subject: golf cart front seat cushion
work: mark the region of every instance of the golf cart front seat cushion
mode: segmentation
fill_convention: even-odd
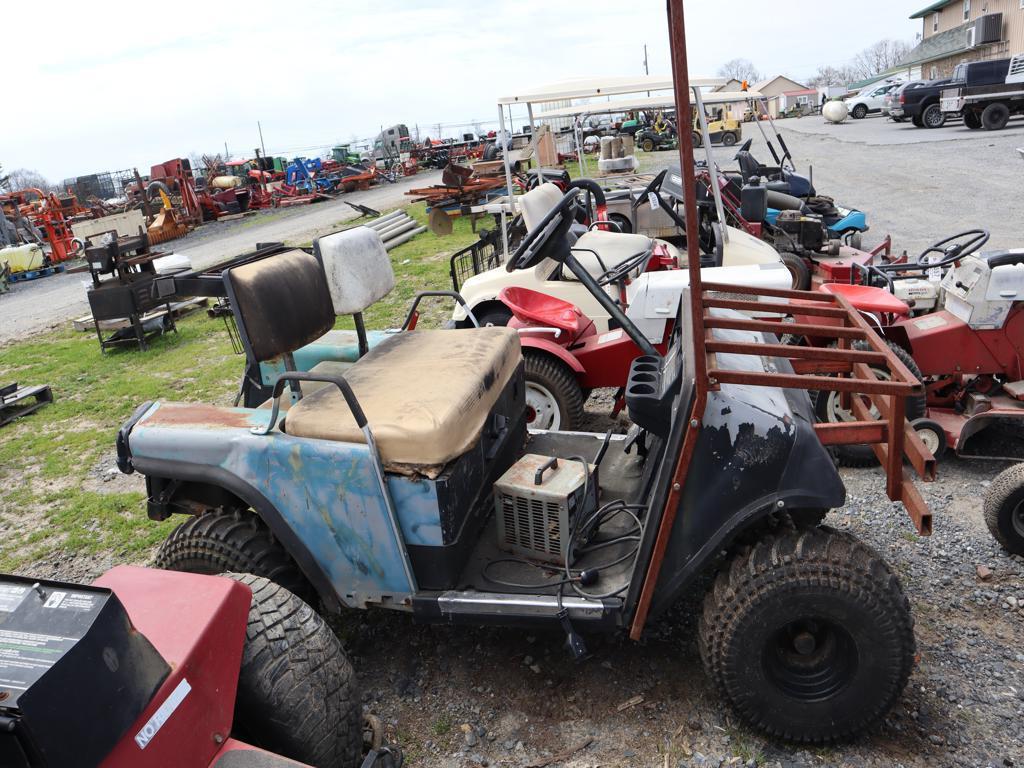
[[[427,474],[429,469],[442,467],[468,450],[479,438],[495,403],[516,372],[522,357],[517,332],[504,326],[475,329],[406,332],[373,349],[344,373],[363,409],[385,465],[390,471],[416,470]],[[338,388],[330,385],[311,393],[292,406],[286,417],[285,430],[292,436],[356,443],[366,442]]]
[[[322,262],[336,315],[347,315],[361,312],[386,296],[394,288],[395,278],[390,259],[379,234],[370,228],[361,226],[324,236],[315,240],[314,247]]]
[[[572,247],[573,254],[589,273],[596,276],[614,268],[625,261],[640,253],[650,251],[653,246],[652,239],[643,235],[629,234],[597,230],[592,230],[579,237]],[[569,270],[563,270],[567,279],[576,279]]]
[[[224,277],[243,341],[256,361],[263,362],[294,351],[321,337],[331,329],[335,322],[334,308],[320,262],[312,255],[297,249],[225,270]]]

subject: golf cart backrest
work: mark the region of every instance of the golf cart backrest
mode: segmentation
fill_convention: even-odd
[[[351,315],[359,313],[389,294],[395,285],[395,277],[387,251],[378,233],[367,227],[357,227],[317,238],[314,242],[314,252],[322,263],[335,314],[340,315]]]
[[[563,200],[563,193],[555,184],[548,182],[541,185],[523,195],[518,201],[526,228],[527,232],[531,231],[543,220],[545,216]]]
[[[334,326],[335,311],[322,266],[316,257],[303,251],[296,249],[278,255],[225,270],[223,277],[246,354],[252,361],[261,362],[287,355],[321,337]]]

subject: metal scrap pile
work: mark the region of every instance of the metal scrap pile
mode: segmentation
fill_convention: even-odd
[[[505,186],[505,179],[498,177],[479,178],[475,176],[472,169],[450,163],[443,171],[442,184],[429,187],[409,190],[406,194],[412,196],[415,202],[425,201],[429,207],[458,207],[475,204],[486,198],[487,194]]]

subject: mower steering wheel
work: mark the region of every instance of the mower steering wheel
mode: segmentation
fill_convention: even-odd
[[[658,197],[660,203],[660,190],[668,169],[664,169],[650,182],[641,194],[632,204],[632,208],[635,210],[641,205],[643,201],[647,200],[652,193]]]
[[[918,265],[929,253],[939,253],[944,255],[938,262],[928,264],[927,268],[942,267],[954,262],[978,250],[986,244],[990,238],[989,230],[979,228],[965,231],[936,242],[920,254],[917,259]],[[957,243],[953,242],[970,237],[965,243]]]
[[[580,192],[580,188],[571,188],[565,194],[560,203],[553,208],[535,228],[528,232],[514,254],[506,263],[507,272],[512,272],[518,269],[527,269],[537,265],[546,258],[551,258],[561,263],[569,255],[570,251],[566,236],[574,220]]]
[[[597,280],[598,285],[603,287],[617,282],[625,278],[635,269],[646,263],[651,258],[651,251],[643,251],[628,258],[615,267],[604,272]]]

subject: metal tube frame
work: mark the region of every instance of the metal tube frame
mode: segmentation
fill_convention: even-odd
[[[823,444],[870,444],[886,473],[886,492],[889,500],[901,502],[921,535],[931,533],[931,512],[902,463],[905,455],[921,479],[934,480],[935,460],[905,418],[906,397],[922,395],[924,388],[844,296],[819,292],[767,289],[702,282],[696,230],[696,192],[691,131],[679,131],[679,151],[683,183],[688,257],[689,285],[683,296],[688,296],[692,330],[694,385],[693,406],[660,518],[652,511],[652,519],[660,520],[648,563],[639,565],[645,575],[630,627],[630,637],[638,641],[643,631],[682,496],[710,390],[718,390],[722,383],[840,392],[852,410],[855,421],[814,426]],[[822,340],[836,339],[836,349],[794,348],[787,353],[796,370],[825,370],[838,374],[833,376],[728,370],[717,367],[718,352],[757,356],[779,351],[778,346],[747,342],[720,342],[712,336],[715,327],[768,331],[777,330]],[[667,0],[670,47],[677,115],[690,115],[690,108],[683,0]],[[726,319],[712,315],[714,309],[765,310],[761,297],[784,299],[787,314],[798,313],[839,320],[840,325]],[[870,364],[887,366],[891,378],[887,382],[878,377]],[[867,342],[868,351],[851,349],[853,340]],[[800,307],[786,306],[799,300]],[[714,293],[730,294],[726,299]],[[738,294],[750,300],[732,298]]]

